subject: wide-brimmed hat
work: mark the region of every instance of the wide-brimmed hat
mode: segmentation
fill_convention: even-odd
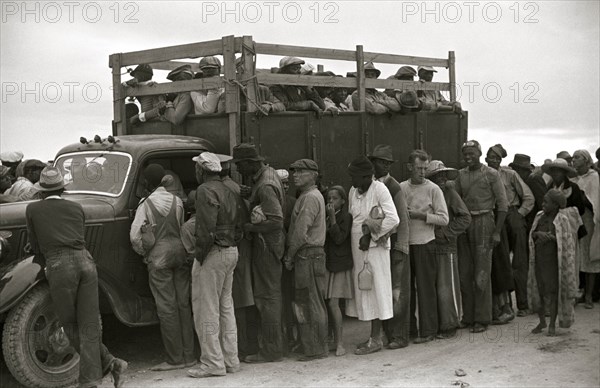
[[[194,74],[192,71],[191,65],[187,64],[178,67],[171,71],[166,77],[168,80],[175,81],[179,79],[181,75],[189,75],[190,79],[194,78]]]
[[[561,158],[557,158],[551,163],[546,163],[541,167],[543,172],[549,174],[550,170],[553,168],[558,168],[563,170],[567,172],[568,176],[575,176],[576,174],[576,170],[569,166],[567,161],[566,160]]]
[[[374,63],[371,60],[364,65],[364,71],[371,70],[375,71],[377,73],[377,77],[379,77],[381,73],[381,71],[375,67]]]
[[[43,169],[40,175],[40,180],[34,184],[34,188],[39,191],[47,192],[48,191],[53,191],[61,189],[65,187],[65,183],[62,175],[60,170],[53,166],[48,166]]]
[[[292,163],[289,168],[291,171],[298,170],[306,170],[317,171],[318,173],[319,169],[318,165],[314,160],[308,159],[301,159]]]
[[[259,155],[255,145],[248,143],[242,143],[237,145],[233,148],[233,159],[230,161],[234,163],[246,160],[255,161],[262,161],[265,159]]]
[[[448,180],[453,180],[457,178],[458,174],[458,170],[452,168],[446,167],[442,161],[434,160],[429,163],[429,165],[425,173],[425,177],[428,178],[432,177],[440,173],[444,172]]]
[[[130,72],[131,77],[136,77],[136,74],[146,74],[152,76],[153,76],[153,70],[151,66],[147,64],[139,64],[135,69]]]
[[[400,93],[399,100],[401,106],[405,108],[418,108],[419,106],[419,100],[416,91],[412,90],[405,90]]]
[[[530,156],[523,154],[515,154],[514,157],[513,162],[509,164],[509,167],[514,168],[512,169],[518,168],[530,170],[530,171],[534,169],[535,167],[531,162]]]
[[[393,157],[393,151],[391,146],[390,145],[382,144],[378,144],[380,145],[376,145],[373,151],[368,157],[370,159],[380,159],[385,160],[391,162],[396,162]]]

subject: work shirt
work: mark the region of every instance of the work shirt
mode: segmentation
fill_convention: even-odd
[[[181,239],[185,250],[188,255],[194,257],[195,251],[196,237],[195,239],[196,219],[194,214],[190,219],[183,224],[181,228]]]
[[[323,197],[314,184],[302,192],[296,202],[291,217],[290,225],[287,237],[288,257],[293,258],[299,249],[306,246],[315,247],[323,247],[325,242],[326,232],[326,224],[325,205]]]
[[[224,93],[224,88],[217,88],[219,89],[214,89],[195,91],[190,92],[190,97],[193,103],[194,107],[194,113],[197,115],[201,115],[205,114],[216,113],[219,100]]]
[[[418,90],[417,95],[422,103],[423,110],[436,110],[441,105],[450,105],[451,103],[443,96],[439,90]],[[424,80],[420,79],[419,82],[424,83]]]
[[[534,196],[530,189],[520,177],[517,172],[507,167],[500,167],[499,174],[502,180],[505,189],[508,205],[510,207],[517,207],[519,214],[524,217],[531,212],[534,206],[535,202]]]
[[[239,228],[238,219],[238,203],[233,191],[225,185],[220,177],[216,176],[212,176],[207,178],[205,182],[198,187],[196,194],[196,259],[202,263],[214,245],[222,247],[231,247],[236,246],[236,228]]]
[[[66,249],[81,250],[85,248],[85,215],[82,206],[78,203],[69,200],[65,200],[58,196],[51,196],[44,200],[30,203],[26,208],[25,213],[30,245],[36,254],[42,254],[46,256],[50,252],[60,249]]]
[[[286,110],[305,110],[298,104],[309,100],[314,102],[321,109],[325,110],[325,105],[323,101],[316,91],[312,88],[309,88],[305,86],[285,85],[272,85],[270,89],[274,97],[284,104]]]
[[[167,107],[162,117],[162,121],[168,121],[174,125],[178,125],[182,124],[188,114],[192,112],[194,105],[191,99],[190,92],[180,92],[172,103],[174,107]]]
[[[34,199],[38,199],[38,190],[35,189],[34,184],[30,180],[22,176],[17,178],[17,179],[9,189],[5,190],[4,195],[11,195],[16,197],[18,201],[26,201]]]
[[[508,203],[504,186],[498,172],[490,167],[481,164],[479,168],[473,171],[467,167],[460,170],[458,177],[455,181],[455,187],[457,192],[461,197],[472,215],[479,214],[492,211],[496,208],[499,212],[506,212],[508,209]]]
[[[326,108],[326,110],[330,108],[336,108],[340,111],[344,112],[349,110],[348,106],[344,103],[340,103],[339,105],[336,105],[334,101],[331,98],[327,97],[322,100],[324,101]]]
[[[408,209],[414,211],[426,213],[426,220],[416,219],[410,219],[409,224],[409,245],[423,245],[435,239],[435,225],[443,226],[448,225],[449,219],[448,212],[442,191],[437,185],[427,179],[421,184],[413,184],[410,179],[400,183],[401,190],[405,197]]]
[[[383,114],[389,112],[399,112],[401,109],[399,102],[394,98],[390,97],[384,93],[374,89],[366,89],[365,94],[365,108],[366,112],[374,114]],[[351,94],[353,109],[357,112],[360,108],[360,104],[358,96],[358,91],[356,91]]]
[[[160,186],[150,194],[148,198],[140,204],[136,211],[135,217],[130,230],[130,240],[134,251],[143,256],[147,253],[142,244],[142,235],[141,228],[145,223],[153,225],[156,225],[156,221],[150,207],[147,203],[150,199],[159,214],[165,217],[169,214],[173,200],[173,194],[169,193],[164,187]],[[184,212],[182,200],[178,198],[176,200],[176,216],[178,224],[182,225],[184,221]]]

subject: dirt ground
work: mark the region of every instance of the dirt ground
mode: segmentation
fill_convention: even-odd
[[[125,387],[209,387],[300,386],[331,387],[381,386],[491,387],[501,386],[508,387],[526,386],[547,387],[600,387],[600,305],[596,303],[593,310],[585,310],[582,305],[577,305],[575,325],[569,329],[559,329],[556,337],[529,334],[537,322],[536,316],[517,318],[506,326],[491,326],[486,333],[473,334],[466,330],[460,330],[456,338],[451,340],[439,340],[398,350],[386,350],[367,356],[353,355],[354,344],[366,339],[369,332],[369,324],[352,319],[345,320],[345,344],[348,354],[340,358],[331,353],[329,358],[311,362],[298,362],[295,355],[278,363],[251,365],[242,363],[240,372],[222,377],[195,379],[187,377],[184,370],[165,372],[151,372],[147,368],[163,360],[160,335],[157,327],[129,328],[105,319],[105,343],[114,354],[129,361],[130,367],[126,374]],[[9,376],[3,361],[0,365],[2,388],[21,387]],[[108,376],[101,387],[106,388],[113,387]],[[467,375],[456,376],[457,369],[462,369]]]

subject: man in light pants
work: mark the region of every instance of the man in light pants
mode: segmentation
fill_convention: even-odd
[[[216,376],[222,376],[228,373],[236,373],[239,369],[239,364],[237,344],[237,333],[232,294],[233,273],[238,259],[238,252],[235,239],[238,222],[238,209],[234,192],[226,186],[219,175],[222,167],[218,157],[207,151],[192,159],[196,162],[196,178],[200,184],[196,193],[196,236],[195,259],[192,270],[192,302],[195,328],[199,339],[202,351],[199,367],[188,370],[188,375],[197,378]]]

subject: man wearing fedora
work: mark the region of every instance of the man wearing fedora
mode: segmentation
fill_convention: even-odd
[[[287,111],[316,111],[317,117],[321,117],[326,107],[324,102],[317,92],[311,87],[291,85],[272,85],[270,88],[275,98],[284,104]],[[301,67],[306,61],[296,57],[283,57],[279,63],[279,74],[301,75]]]
[[[460,255],[459,268],[463,306],[463,315],[462,324],[466,326],[473,326],[471,331],[477,333],[485,331],[492,318],[492,295],[491,276],[493,248],[501,241],[501,233],[508,206],[505,190],[500,177],[497,171],[481,163],[480,159],[482,155],[481,146],[476,140],[470,140],[463,144],[462,149],[463,157],[466,167],[460,170],[455,187],[471,214],[472,221],[466,233],[461,238],[467,251],[464,255]],[[493,211],[496,210],[496,218]]]
[[[500,166],[502,160],[508,154],[501,144],[497,144],[489,148],[486,159],[488,166],[498,171],[505,189],[508,203],[508,210],[505,220],[501,243],[495,247],[494,252],[493,271],[500,277],[492,276],[494,292],[497,302],[494,306],[495,315],[498,319],[497,323],[506,323],[514,317],[510,297],[510,290],[515,290],[518,311],[517,316],[526,316],[528,308],[527,295],[528,261],[528,236],[526,232],[526,223],[525,218],[531,211],[535,202],[532,192],[520,177],[513,169]],[[510,252],[514,253],[511,265]]]
[[[439,329],[438,338],[453,338],[459,325],[459,320],[462,315],[462,304],[460,290],[457,250],[457,237],[466,231],[471,222],[471,216],[468,209],[452,185],[448,185],[447,182],[455,180],[459,174],[456,169],[446,167],[441,161],[435,160],[430,162],[426,172],[426,178],[438,185],[442,190],[448,211],[449,221],[448,226],[435,226],[435,240],[438,265],[437,288],[438,294],[438,311]]]
[[[419,90],[417,94],[421,101],[423,110],[444,111],[452,111],[460,114],[462,111],[461,105],[458,101],[452,102],[448,101],[441,93],[439,90]],[[425,83],[426,82],[432,82],[434,73],[438,72],[431,66],[419,66],[417,70],[419,78],[419,82]]]
[[[328,331],[328,318],[325,302],[326,288],[325,253],[324,248],[326,232],[326,217],[325,202],[316,185],[319,169],[317,163],[309,159],[300,159],[291,164],[289,168],[293,173],[294,183],[300,194],[295,203],[291,217],[289,230],[286,243],[287,251],[284,261],[287,269],[294,269],[295,288],[294,293],[294,308],[298,323],[299,335],[304,354],[299,361],[308,361],[327,357],[328,353],[327,335]]]
[[[365,92],[365,111],[372,114],[382,114],[394,112],[399,112],[401,109],[399,102],[394,98],[390,97],[383,92],[381,92],[373,88],[368,88]],[[376,79],[380,76],[381,72],[380,70],[376,68],[373,62],[367,62],[364,66],[364,72],[365,78]],[[360,102],[358,96],[358,91],[354,91],[351,95],[353,110],[357,112],[360,108]]]
[[[128,365],[124,360],[114,357],[102,343],[101,328],[99,318],[98,280],[96,266],[92,257],[86,248],[85,237],[85,215],[80,203],[61,199],[65,184],[61,171],[55,167],[47,167],[42,170],[39,182],[35,184],[36,189],[41,192],[44,200],[30,203],[26,208],[26,219],[30,245],[34,253],[44,257],[46,264],[45,272],[55,311],[64,330],[73,346],[80,353],[79,372],[79,387],[94,387],[101,384],[102,378],[110,372],[113,376],[115,388],[123,385],[122,376]]]
[[[216,113],[219,101],[224,92],[224,88],[215,88],[189,92],[194,105],[194,113],[197,115]],[[219,59],[213,56],[208,56],[201,59],[199,63],[199,68],[203,75],[203,79],[220,75],[221,67],[221,63]]]
[[[259,349],[259,353],[247,356],[244,361],[254,363],[280,361],[283,355],[283,345],[281,321],[282,317],[282,290],[281,286],[282,270],[282,259],[285,246],[284,221],[285,194],[279,177],[274,169],[264,163],[264,158],[259,155],[254,144],[242,143],[233,148],[233,160],[239,172],[246,178],[253,182],[249,199],[251,210],[259,205],[266,218],[263,222],[253,224],[249,222],[244,225],[244,234],[251,236],[253,244],[252,268],[254,284],[254,294],[255,304],[259,312],[261,321]]]
[[[392,146],[381,144],[375,147],[369,158],[373,165],[375,179],[383,183],[391,194],[400,221],[395,231],[390,237],[391,248],[390,253],[390,258],[392,282],[392,289],[394,308],[394,317],[381,323],[388,340],[388,349],[398,349],[408,346],[409,341],[410,313],[410,281],[411,277],[409,253],[409,220],[408,211],[404,195],[401,191],[400,183],[390,175],[390,168],[396,161],[393,157]],[[414,322],[414,331],[416,331],[416,322]]]

